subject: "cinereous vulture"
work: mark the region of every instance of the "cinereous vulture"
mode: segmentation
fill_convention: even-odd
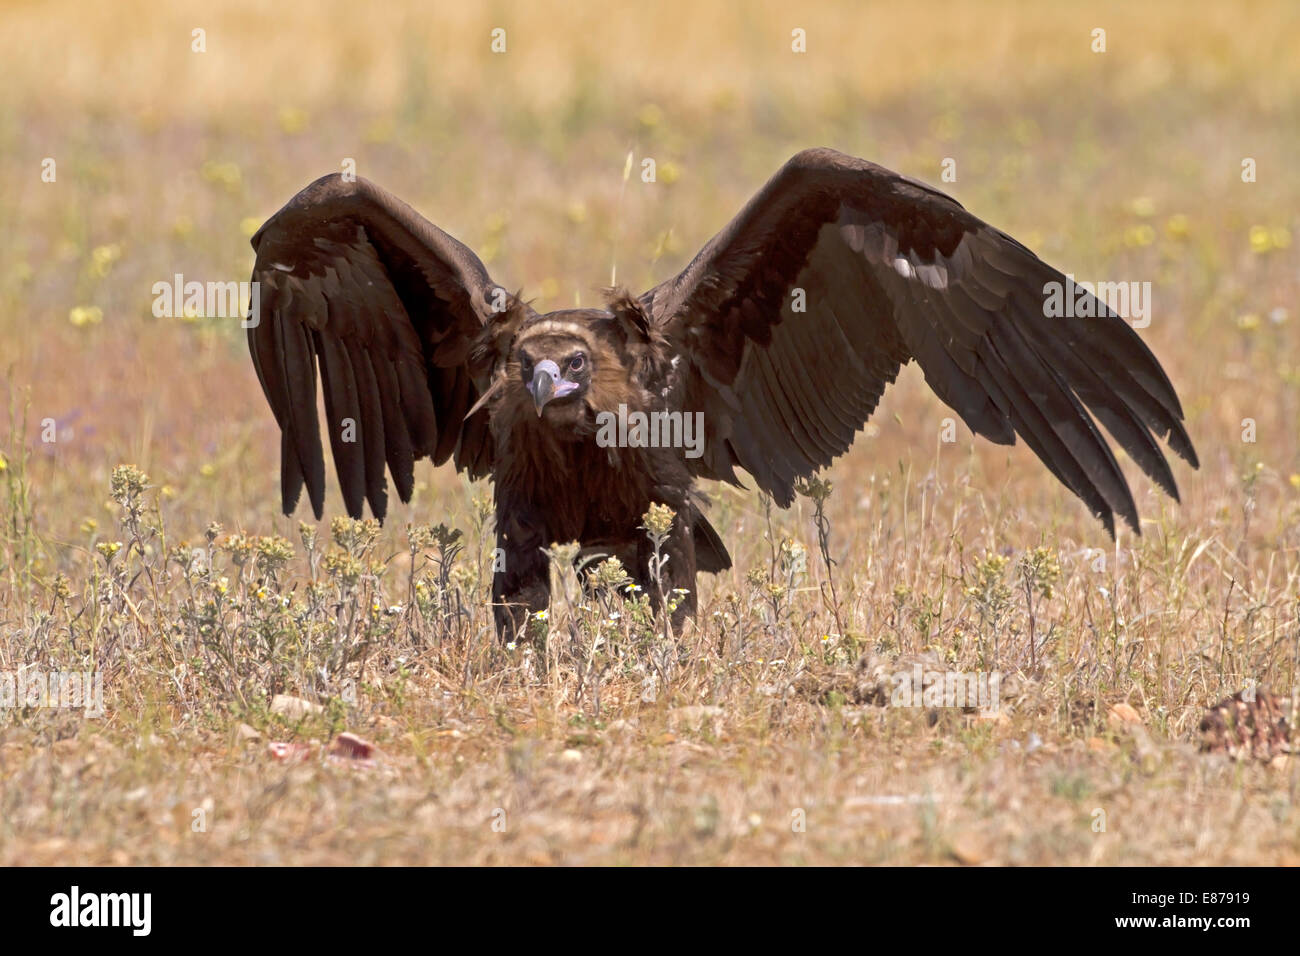
[[[654,502],[676,511],[660,585],[688,591],[677,614],[694,613],[697,572],[730,568],[728,551],[702,513],[696,478],[739,482],[738,467],[783,507],[792,503],[796,481],[827,466],[847,450],[903,364],[915,359],[933,391],[976,433],[1003,445],[1020,437],[1113,534],[1116,514],[1138,532],[1136,503],[1099,423],[1161,489],[1177,499],[1175,478],[1156,438],[1196,467],[1179,400],[1160,364],[1130,324],[1084,292],[1068,316],[1050,314],[1046,289],[1067,279],[1016,240],[972,215],[947,194],[868,162],[825,148],[795,154],[680,273],[637,297],[611,290],[604,308],[539,313],[493,280],[475,253],[370,181],[326,175],[297,194],[253,235],[261,307],[247,331],[252,360],[281,432],[281,503],[291,514],[305,484],[315,515],[322,516],[326,473],[316,404],[319,374],[335,467],[348,514],[385,516],[388,471],[403,502],[412,495],[414,462],[421,457],[494,482],[497,542],[505,561],[492,587],[498,629],[509,635],[550,599],[545,546],[578,540],[586,551],[617,554],[636,580],[651,591],[643,516]]]

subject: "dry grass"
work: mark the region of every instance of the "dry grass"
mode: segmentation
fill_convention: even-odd
[[[41,707],[0,711],[0,863],[693,862],[1296,863],[1300,858],[1295,764],[1234,763],[1195,752],[1202,708],[1249,683],[1296,687],[1300,584],[1300,351],[1297,347],[1300,113],[1300,17],[1289,4],[1060,7],[1045,4],[819,5],[806,13],[695,3],[645,6],[501,4],[488,13],[401,4],[389,20],[347,3],[318,18],[242,3],[211,14],[177,5],[7,5],[0,51],[8,75],[0,105],[0,353],[14,422],[5,442],[1,668],[94,668],[104,677],[105,717]],[[838,605],[831,604],[810,500],[770,513],[754,494],[717,487],[713,514],[738,568],[704,584],[699,625],[670,642],[611,596],[556,601],[546,640],[509,650],[495,644],[484,602],[490,530],[482,525],[483,488],[426,467],[415,500],[379,530],[325,524],[309,552],[293,519],[277,514],[276,433],[233,320],[154,320],[149,287],[177,272],[205,281],[247,278],[251,227],[344,156],[482,253],[498,278],[553,307],[592,300],[616,261],[619,280],[638,290],[676,270],[790,153],[829,144],[937,183],[943,157],[958,159],[957,198],[1079,277],[1152,281],[1156,308],[1145,336],[1180,389],[1203,468],[1177,468],[1183,505],[1166,502],[1130,467],[1144,528],[1114,544],[1024,448],[937,440],[947,411],[909,369],[842,462],[826,507]],[[858,659],[887,674],[912,663],[1008,675],[1002,718],[876,705]],[[345,729],[377,743],[375,759],[274,760],[266,743],[328,741]],[[619,191],[627,150],[659,160],[660,182]],[[1047,595],[1020,575],[1037,550],[1060,574]],[[298,721],[271,711],[275,693],[306,698],[325,708]],[[453,556],[430,538],[437,523],[463,532]],[[488,53],[488,30],[507,26],[509,53]],[[809,54],[788,53],[791,28],[808,29]],[[119,471],[126,461],[150,476],[142,493]],[[1088,51],[1094,26],[1108,28],[1108,54]],[[189,52],[192,28],[207,28],[207,54]],[[38,181],[44,156],[58,160],[57,183]],[[1258,160],[1258,183],[1240,182],[1244,156]],[[795,541],[807,551],[806,572],[791,572]],[[1126,702],[1139,722],[1108,717]]]

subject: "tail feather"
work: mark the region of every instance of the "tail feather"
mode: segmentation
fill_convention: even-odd
[[[695,548],[696,565],[698,571],[717,573],[728,570],[732,567],[732,560],[719,535],[703,515],[698,512],[692,529]]]

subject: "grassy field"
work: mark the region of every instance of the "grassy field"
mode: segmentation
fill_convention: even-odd
[[[1300,772],[1294,759],[1238,760],[1197,750],[1205,707],[1255,683],[1286,694],[1300,682],[1300,256],[1300,11],[1292,4],[818,3],[791,13],[781,4],[390,4],[146,4],[0,4],[0,361],[9,407],[1,444],[0,674],[92,670],[102,681],[104,714],[18,703],[0,711],[0,863],[1072,863],[1300,863]],[[707,488],[736,569],[704,581],[698,626],[665,643],[636,606],[575,592],[571,574],[532,643],[499,646],[488,607],[491,488],[424,465],[413,505],[393,509],[384,528],[343,521],[336,487],[321,525],[278,513],[278,436],[235,319],[153,317],[155,281],[248,279],[251,232],[299,188],[347,159],[480,253],[497,279],[551,308],[593,303],[612,276],[637,292],[674,273],[792,152],[828,144],[931,182],[1079,279],[1150,281],[1154,308],[1144,335],[1181,394],[1203,467],[1175,466],[1183,503],[1172,504],[1124,460],[1145,522],[1114,542],[1026,448],[939,438],[949,413],[909,367],[829,479],[827,573],[812,499],[784,512],[732,487]],[[880,705],[880,681],[914,667],[1003,675],[999,712]],[[657,182],[623,181],[627,154],[657,160]],[[791,52],[793,29],[806,30],[807,53]],[[491,52],[493,28],[505,28],[506,52]],[[940,183],[944,159],[956,160],[956,182]]]

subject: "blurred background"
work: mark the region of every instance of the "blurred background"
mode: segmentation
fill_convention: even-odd
[[[612,274],[636,293],[675,272],[794,151],[825,144],[929,181],[1077,278],[1152,282],[1153,320],[1143,333],[1177,384],[1204,464],[1200,473],[1177,469],[1190,522],[1236,522],[1246,497],[1270,517],[1247,530],[1268,548],[1290,548],[1300,484],[1296,315],[1300,121],[1300,8],[1290,3],[754,3],[297,3],[128,3],[5,3],[0,6],[0,360],[11,414],[4,449],[11,490],[48,546],[40,562],[86,547],[105,518],[107,477],[114,464],[132,461],[153,476],[182,535],[197,535],[210,519],[264,533],[297,527],[278,513],[278,437],[235,319],[152,316],[152,285],[178,274],[201,281],[247,280],[253,258],[247,237],[301,186],[355,158],[358,173],[383,185],[479,253],[498,280],[547,309],[593,303]],[[1009,508],[1048,508],[1100,543],[1103,535],[1024,450],[973,444],[963,427],[957,450],[935,450],[938,424],[948,413],[909,368],[834,476],[856,488],[898,469],[974,469]],[[463,520],[472,493],[450,469],[424,468],[414,507],[421,520]],[[724,525],[754,512],[753,497],[724,493]],[[1163,507],[1144,481],[1138,496],[1144,515]],[[657,182],[644,184],[637,174],[643,157],[657,161]],[[956,182],[940,182],[944,159],[956,160]],[[1256,160],[1257,182],[1242,182],[1244,158]],[[11,478],[25,447],[28,458],[21,488]],[[831,508],[855,510],[860,500],[839,494]],[[56,181],[41,181],[44,159],[56,160]],[[1257,442],[1241,440],[1245,418],[1256,422]],[[493,29],[504,29],[505,53],[492,52]],[[793,31],[804,30],[806,53],[792,51]]]

